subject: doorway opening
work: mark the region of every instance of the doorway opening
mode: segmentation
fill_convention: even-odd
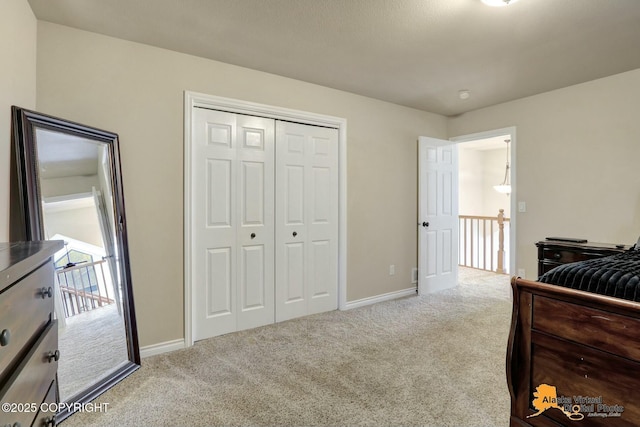
[[[459,266],[464,269],[470,269],[509,275],[513,275],[515,271],[515,208],[516,204],[515,193],[515,127],[496,130],[452,138],[451,140],[458,143],[459,169]],[[505,181],[511,185],[511,192],[500,192],[501,188]]]
[[[505,278],[515,270],[515,216],[510,215],[515,211],[516,190],[515,159],[516,138],[515,127],[511,127],[443,140],[421,136],[418,140],[419,173],[418,186],[418,293],[422,295],[457,286],[459,282],[459,270],[467,267],[458,267],[467,250],[470,258],[485,258],[479,253],[486,253],[488,261],[482,261],[485,266],[493,270],[494,261],[490,258],[497,248],[495,259],[496,271],[500,263],[500,273],[490,272]],[[482,238],[476,236],[475,240],[482,243],[482,252],[476,250],[474,255],[472,247],[460,249],[460,241],[473,239],[467,233],[475,227],[460,225],[459,193],[474,194],[481,191],[461,189],[459,183],[459,175],[464,174],[459,167],[459,148],[465,144],[496,137],[503,145],[505,139],[509,139],[510,150],[507,156],[509,167],[505,163],[493,172],[508,177],[511,185],[509,197],[502,193],[498,195],[502,199],[497,208],[495,231],[497,243],[485,245],[485,241],[495,234],[492,230],[492,215],[486,215],[487,219],[482,226],[475,226],[478,230],[483,229]],[[506,180],[496,178],[495,182],[487,183],[492,190],[494,185],[505,185]],[[481,198],[471,202],[471,206],[480,205]],[[476,214],[474,209],[470,216],[486,216]],[[475,174],[475,181],[479,180],[480,174]],[[508,230],[505,237],[505,224],[508,224]],[[500,233],[503,237],[500,245]]]

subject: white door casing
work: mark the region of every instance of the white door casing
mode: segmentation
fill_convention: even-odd
[[[419,259],[418,292],[421,295],[457,286],[458,264],[458,199],[457,148],[454,142],[425,137],[419,137],[419,246],[418,255]]]
[[[193,336],[195,340],[272,323],[274,319],[274,248],[274,204],[274,120],[196,108],[193,112],[193,145],[191,162],[193,171],[194,208],[193,226],[197,232],[193,233],[194,289],[194,313]]]
[[[276,315],[277,322],[309,314],[335,310],[338,304],[338,133],[336,129],[280,121],[276,123]]]

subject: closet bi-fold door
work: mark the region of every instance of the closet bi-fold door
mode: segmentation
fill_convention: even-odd
[[[274,120],[195,108],[193,118],[193,135],[194,145],[192,158],[195,220],[193,237],[194,261],[194,339],[198,340],[226,333],[273,323],[274,317]]]
[[[338,131],[334,129],[277,121],[276,128],[276,322],[310,314],[337,309],[338,267]]]

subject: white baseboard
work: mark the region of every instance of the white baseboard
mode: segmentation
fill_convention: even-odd
[[[144,358],[165,353],[185,348],[185,343],[184,339],[179,339],[151,345],[142,347],[140,351],[141,358]]]
[[[412,287],[403,290],[391,292],[375,296],[349,302],[340,310],[348,310],[373,304],[380,302],[391,300],[408,296],[416,296],[416,287]],[[186,348],[185,339],[178,339],[142,347],[140,351],[141,358],[144,358]]]
[[[381,302],[395,299],[408,296],[416,296],[416,287],[412,287],[403,290],[391,292],[379,295],[348,302],[346,304],[342,310],[348,310],[369,305]]]

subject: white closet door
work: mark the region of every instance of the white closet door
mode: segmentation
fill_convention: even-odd
[[[193,115],[193,195],[195,216],[193,232],[194,260],[194,339],[198,340],[234,331],[268,324],[274,322],[274,204],[274,120],[265,119],[196,108]]]
[[[310,314],[337,309],[338,259],[338,130],[278,121],[276,125],[276,186],[278,190],[276,196],[276,322]]]

